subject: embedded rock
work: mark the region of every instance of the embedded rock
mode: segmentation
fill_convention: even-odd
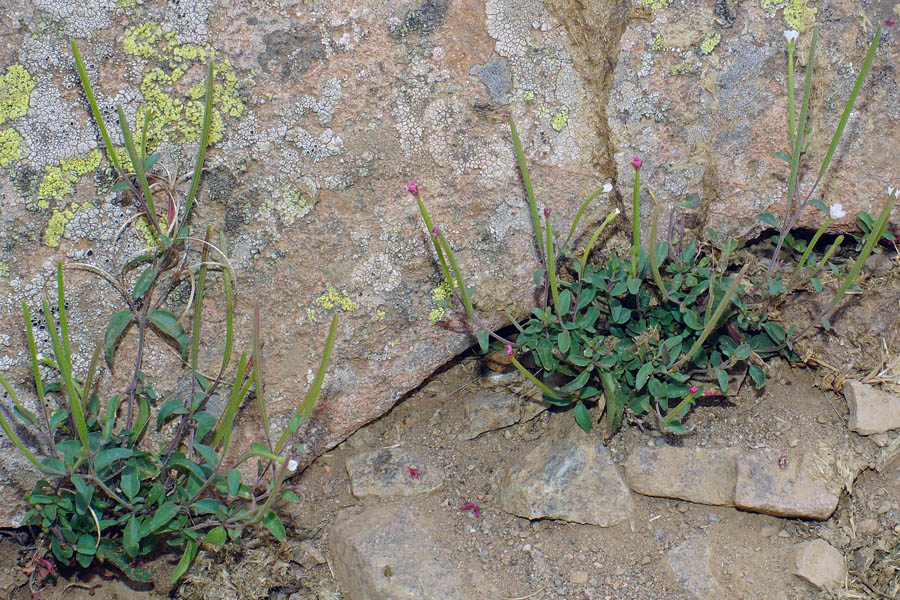
[[[675,498],[703,504],[716,505],[733,505],[735,484],[737,475],[735,460],[738,450],[732,449],[681,448],[665,446],[652,448],[644,447],[637,448],[624,463],[625,479],[632,491],[649,496]]]
[[[855,380],[845,382],[844,393],[850,413],[848,428],[862,435],[870,435],[900,428],[900,398]]]
[[[576,430],[560,440],[544,439],[516,465],[511,467],[499,494],[502,507],[506,512],[530,519],[550,518],[605,527],[613,526],[629,518],[634,508],[629,491],[599,436]]]
[[[839,586],[847,574],[847,570],[843,555],[829,543],[821,539],[802,543],[797,545],[795,551],[795,560],[796,566],[794,574],[821,589]]]
[[[710,563],[711,553],[709,546],[705,541],[699,538],[690,538],[667,552],[667,563],[672,572],[679,587],[696,600],[716,600],[725,597],[725,591],[713,575]]]
[[[471,440],[486,432],[506,427],[518,423],[522,416],[522,405],[525,401],[510,393],[499,392],[475,393],[466,399],[463,406],[465,423],[464,428],[458,435],[459,440]]]
[[[346,466],[350,479],[352,494],[358,498],[369,496],[385,497],[390,496],[411,496],[430,492],[440,488],[444,474],[438,467],[428,464],[411,453],[401,448],[383,448],[360,454],[347,459]]]
[[[329,544],[335,575],[343,590],[345,598],[379,600],[395,599],[474,600],[479,598],[471,583],[450,561],[448,547],[426,526],[424,513],[401,500],[385,505],[373,506],[360,510],[356,508],[346,509],[340,512],[329,533]]]
[[[830,473],[832,465],[818,465],[815,454],[796,451],[788,452],[767,449],[740,453],[737,459],[737,477],[734,494],[735,505],[741,509],[783,517],[794,517],[824,520],[831,516],[837,506],[843,484]]]

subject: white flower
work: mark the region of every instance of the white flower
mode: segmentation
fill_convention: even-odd
[[[292,472],[296,471],[298,467],[298,463],[296,460],[292,459],[288,461],[287,470],[291,472]]]
[[[790,44],[796,41],[799,35],[799,33],[795,30],[790,30],[788,31],[784,31],[783,34],[787,42]]]
[[[888,195],[890,196],[894,196],[896,199],[900,194],[900,189],[896,189],[893,187],[888,187]]]
[[[605,193],[609,193],[613,188],[613,187],[611,183],[605,183],[602,189],[604,194]]]
[[[619,213],[621,212],[619,208],[616,208],[614,212],[615,215],[621,214]]]
[[[842,204],[837,203],[830,206],[830,217],[835,220],[845,217],[846,213],[843,209]]]

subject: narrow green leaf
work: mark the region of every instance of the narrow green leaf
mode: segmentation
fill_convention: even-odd
[[[110,321],[106,328],[104,338],[105,358],[108,365],[111,365],[114,353],[119,341],[126,330],[131,323],[133,318],[133,312],[125,310],[115,313],[110,319]]]
[[[777,221],[774,215],[770,213],[766,212],[758,215],[758,219],[763,223],[770,226],[774,227],[778,227]]]
[[[117,172],[121,173],[122,169],[118,161],[114,150],[98,105],[94,96],[84,64],[74,39],[70,40],[73,54],[83,91],[87,97],[93,118],[101,133],[106,147],[108,158],[115,168]]]
[[[188,540],[184,551],[169,580],[170,584],[176,582],[188,569],[196,556],[198,548],[199,547],[197,542],[192,540]]]
[[[159,332],[175,341],[178,345],[182,356],[186,356],[187,352],[188,344],[186,335],[176,316],[170,312],[162,309],[158,309],[151,312],[148,316],[149,322],[157,328]]]
[[[134,466],[133,461],[127,464],[122,473],[120,484],[122,491],[130,502],[133,501],[140,489],[140,482],[136,466]]]
[[[557,345],[559,349],[562,354],[568,354],[571,344],[571,338],[568,330],[563,329],[559,335],[557,339]]]
[[[635,378],[635,390],[640,391],[644,386],[653,370],[653,363],[646,363],[641,366]]]
[[[480,349],[483,354],[487,353],[489,349],[489,330],[483,329],[476,332],[476,338]]]
[[[774,153],[774,156],[784,161],[789,164],[791,163],[791,158],[788,154],[784,152],[779,151]]]
[[[189,472],[202,482],[206,480],[206,474],[200,466],[187,458],[175,457],[169,460],[166,467],[180,467]]]
[[[511,114],[509,120],[509,124],[520,173],[522,177],[526,190],[535,238],[537,243],[539,254],[545,267],[548,266],[543,247],[543,239],[544,237],[539,218],[532,185],[524,153],[520,139]]]
[[[209,134],[211,125],[213,110],[213,85],[214,67],[211,59],[207,66],[207,73],[205,94],[204,101],[204,111],[201,129],[200,141],[191,183],[186,200],[185,213],[183,218],[186,223],[189,218],[199,184],[209,140]]]
[[[144,294],[150,287],[155,280],[157,274],[155,268],[151,266],[144,269],[136,281],[132,295],[133,299],[137,300],[143,296]]]
[[[123,548],[128,555],[133,558],[137,556],[139,548],[139,544],[141,537],[140,527],[134,514],[132,514],[124,529],[123,536]]]
[[[724,393],[727,391],[729,378],[727,373],[724,369],[718,368],[714,368],[714,373],[716,377],[720,390]]]
[[[236,469],[230,469],[227,473],[226,479],[228,491],[231,496],[238,496],[242,478],[241,472]]]
[[[134,143],[132,135],[127,118],[121,106],[116,106],[119,119],[119,124],[123,137],[125,147],[130,159],[144,197],[144,201],[147,209],[147,217],[152,223],[157,232],[162,233],[159,227],[152,193],[145,174],[142,161],[141,161]]]

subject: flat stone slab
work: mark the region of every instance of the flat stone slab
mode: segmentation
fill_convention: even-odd
[[[489,392],[487,393],[473,395],[466,399],[463,406],[465,423],[464,428],[458,435],[458,439],[466,441],[471,440],[486,432],[503,428],[519,422],[522,416],[524,401],[515,395],[504,392]]]
[[[675,498],[703,504],[733,506],[736,477],[736,463],[737,449],[680,448],[667,446],[637,448],[624,463],[625,479],[632,491],[649,496]]]
[[[443,473],[439,468],[428,464],[403,448],[382,448],[356,455],[347,459],[346,466],[350,479],[352,494],[359,499],[368,496],[387,497],[385,496],[412,496],[426,493],[436,490],[442,485]]]
[[[402,499],[385,505],[346,509],[339,513],[329,533],[329,544],[335,577],[342,587],[346,599],[359,600],[480,600],[472,586],[441,551],[444,547],[425,525],[426,515]]]
[[[783,453],[777,450],[766,449],[750,452],[741,452],[736,459],[737,479],[734,493],[735,505],[742,509],[782,517],[797,517],[823,520],[829,518],[836,508],[842,488],[841,483],[825,476],[815,461],[813,453]]]
[[[697,600],[719,600],[725,597],[725,591],[713,575],[710,564],[711,551],[707,543],[702,538],[690,538],[667,552],[667,562],[679,586]]]
[[[850,413],[848,428],[853,431],[862,435],[870,435],[900,428],[900,398],[855,380],[845,382],[843,390]]]
[[[847,574],[847,569],[842,554],[827,542],[820,539],[798,544],[795,548],[795,557],[796,567],[794,574],[821,589],[839,586]]]
[[[547,439],[541,442],[517,465],[511,468],[499,494],[502,508],[507,512],[530,519],[550,518],[605,527],[612,526],[628,519],[633,511],[632,499],[629,491],[599,436],[574,430],[561,440]]]

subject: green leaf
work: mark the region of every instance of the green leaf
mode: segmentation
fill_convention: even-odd
[[[239,491],[242,478],[241,472],[236,469],[232,469],[228,471],[226,479],[227,481],[227,486],[229,494],[233,496],[237,496]]]
[[[115,447],[100,452],[96,456],[93,461],[95,469],[100,470],[114,462],[132,456],[134,452],[131,448]]]
[[[571,302],[571,292],[567,289],[560,293],[558,297],[558,306],[559,316],[561,320],[568,314],[570,308]]]
[[[487,353],[489,349],[489,330],[483,329],[476,332],[476,338],[478,342],[480,349],[482,353]]]
[[[157,273],[155,268],[151,266],[146,268],[140,275],[136,281],[132,295],[133,299],[137,300],[143,296],[153,283],[155,281]]]
[[[817,293],[821,293],[823,288],[821,281],[817,278],[814,277],[809,279],[813,287]]]
[[[653,370],[653,363],[646,363],[641,366],[635,378],[635,384],[634,386],[636,391],[640,391],[644,386]]]
[[[79,536],[75,549],[78,553],[92,557],[96,554],[97,548],[95,541],[96,537],[91,534],[86,533]],[[87,564],[91,564],[89,560]]]
[[[194,448],[203,458],[206,464],[213,468],[215,468],[218,464],[218,456],[214,450],[209,446],[196,442],[194,444]]]
[[[88,554],[77,552],[75,556],[77,562],[85,569],[89,567],[93,561],[94,556],[95,552]]]
[[[751,348],[749,344],[744,343],[737,347],[734,351],[733,356],[738,360],[745,360],[749,357],[751,352]]]
[[[774,341],[779,344],[785,341],[786,335],[785,330],[777,323],[773,321],[767,321],[762,324],[763,328],[772,339]]]
[[[149,402],[145,397],[141,396],[138,402],[138,413],[133,430],[129,437],[130,442],[134,444],[143,432],[149,420],[150,414],[150,407]]]
[[[753,380],[756,388],[759,389],[764,386],[766,377],[764,371],[759,366],[755,365],[751,365],[749,368],[749,375]]]
[[[568,330],[565,329],[564,328],[557,338],[557,345],[559,349],[562,354],[567,354],[570,348],[571,344],[571,338]]]
[[[820,320],[821,320],[822,327],[826,330],[824,331],[830,331],[831,327],[830,321],[824,316],[822,316]]]
[[[589,411],[581,401],[576,403],[574,410],[574,415],[576,422],[582,430],[589,433],[592,428],[592,420]]]
[[[765,212],[758,215],[758,219],[763,223],[777,228],[778,226],[777,220],[773,214]]]
[[[290,503],[299,503],[300,499],[294,491],[288,489],[283,490],[281,495],[283,500]]]
[[[149,313],[148,318],[149,322],[153,325],[164,335],[172,339],[178,344],[182,357],[186,356],[188,344],[187,337],[176,316],[168,311],[159,309]]]
[[[167,467],[181,467],[189,472],[202,482],[206,480],[206,474],[199,465],[192,461],[182,457],[172,457],[167,464]]]
[[[539,287],[544,276],[544,269],[540,268],[534,271],[533,280],[535,287]]]
[[[133,501],[140,489],[140,481],[136,467],[131,460],[123,470],[120,482],[120,486],[123,492],[130,501]]]
[[[134,314],[130,311],[119,311],[112,316],[105,332],[104,340],[105,358],[108,365],[112,364],[113,356],[116,346],[132,320]]]
[[[220,510],[224,510],[226,507],[222,502],[209,498],[204,498],[192,504],[191,507],[198,514],[217,514]]]
[[[174,398],[164,403],[157,416],[156,425],[158,431],[170,416],[187,414],[189,411],[184,405],[182,400],[178,398]]]
[[[262,518],[262,523],[272,534],[278,541],[283,541],[286,536],[286,532],[281,520],[273,510],[269,509]]]
[[[667,385],[663,382],[660,381],[655,378],[651,378],[648,383],[648,390],[654,398],[667,398]]]
[[[684,321],[686,325],[692,329],[697,330],[701,330],[704,328],[704,324],[700,320],[696,312],[692,309],[688,309],[684,314]]]
[[[611,323],[619,325],[625,323],[630,320],[631,314],[631,310],[620,306],[614,306],[611,310],[611,317],[610,319]]]
[[[61,409],[54,412],[50,418],[49,422],[51,431],[55,431],[63,422],[65,422],[69,415],[69,410]]]
[[[217,550],[221,549],[225,544],[227,537],[225,528],[222,526],[217,526],[209,531],[203,539],[201,543],[207,544],[213,547]]]
[[[133,558],[137,555],[139,548],[139,544],[141,537],[140,527],[136,517],[133,513],[124,529],[123,536],[123,548],[128,555]]]
[[[573,393],[583,388],[589,379],[591,372],[587,370],[583,370],[578,376],[563,387],[562,390],[568,393]]]
[[[130,190],[131,186],[129,182],[125,181],[119,181],[113,185],[110,189],[110,193],[117,193],[123,191]]]
[[[150,533],[154,533],[162,528],[172,521],[172,520],[179,511],[179,506],[174,502],[170,501],[166,501],[156,511],[150,523],[149,530]]]
[[[791,157],[787,154],[784,152],[779,151],[774,153],[774,156],[788,163],[789,164],[791,164]]]
[[[198,548],[198,543],[190,539],[187,543],[181,558],[178,563],[169,580],[172,583],[176,582],[188,569],[196,556]]]
[[[727,373],[724,369],[720,368],[714,368],[714,373],[716,378],[719,385],[720,390],[724,393],[727,391],[729,378]]]
[[[636,278],[631,278],[627,280],[626,286],[630,294],[635,295],[637,294],[640,288],[641,280]]]
[[[152,167],[153,167],[160,157],[160,152],[156,152],[149,156],[144,164],[144,170],[149,172]]]

